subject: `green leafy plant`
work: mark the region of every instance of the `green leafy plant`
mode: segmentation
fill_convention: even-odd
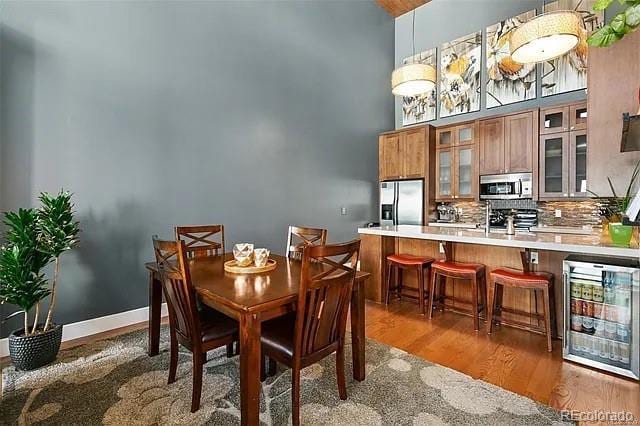
[[[602,214],[611,222],[620,222],[622,218],[622,214],[626,211],[632,199],[633,195],[632,191],[640,175],[640,160],[636,165],[632,173],[625,192],[623,196],[619,196],[615,189],[610,177],[607,178],[608,183],[613,195],[613,198],[607,197],[602,197],[592,191],[588,191],[598,198],[606,198],[610,199],[609,204],[603,209]]]
[[[21,310],[8,317],[24,314],[24,334],[28,335],[49,330],[54,306],[59,273],[59,260],[62,253],[73,248],[78,242],[79,225],[74,220],[74,213],[70,193],[61,190],[57,197],[43,192],[40,196],[41,207],[37,209],[20,209],[16,212],[6,212],[4,222],[7,228],[5,236],[6,244],[0,250],[0,303],[6,303],[18,306]],[[41,331],[37,329],[40,310],[40,302],[51,295],[45,324]],[[49,281],[42,271],[53,260],[55,264],[51,288],[49,289]],[[33,327],[29,327],[29,312],[34,309]]]
[[[636,30],[640,25],[640,0],[617,0],[622,5],[627,6],[625,10],[612,18],[610,22],[590,35],[587,41],[589,45],[601,47],[605,47],[609,46],[623,38],[627,34]],[[614,0],[597,0],[593,7],[593,11],[600,11],[604,10],[612,4]]]
[[[44,332],[48,330],[51,324],[51,320],[56,300],[56,291],[59,274],[59,264],[61,254],[73,248],[78,242],[79,225],[74,220],[73,214],[74,214],[70,193],[61,191],[56,197],[44,192],[40,196],[41,207],[38,212],[38,226],[40,234],[39,248],[44,253],[54,258],[55,265],[52,283],[51,298],[44,328]]]

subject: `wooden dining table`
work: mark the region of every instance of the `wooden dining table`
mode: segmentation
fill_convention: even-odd
[[[203,303],[237,320],[239,324],[241,425],[258,425],[260,405],[261,331],[261,322],[295,311],[301,274],[301,261],[287,258],[277,255],[269,256],[278,263],[274,270],[257,274],[235,274],[224,271],[224,261],[233,259],[233,255],[229,253],[219,256],[194,258],[189,261],[189,267],[193,284]],[[353,378],[361,382],[365,377],[365,329],[364,284],[370,273],[357,271],[350,307],[353,368]],[[149,262],[144,265],[149,273],[149,330],[148,353],[152,356],[159,354],[162,290],[158,268],[156,262]]]

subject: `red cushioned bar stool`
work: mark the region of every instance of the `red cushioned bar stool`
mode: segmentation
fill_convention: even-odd
[[[429,294],[429,305],[428,307],[429,319],[432,318],[434,303],[440,306],[443,311],[447,309],[458,313],[469,314],[473,317],[474,329],[479,331],[479,322],[480,312],[485,308],[486,292],[486,287],[485,266],[481,264],[456,262],[451,260],[438,260],[431,265],[431,276]],[[450,299],[464,303],[469,303],[445,294],[446,278],[454,280],[467,280],[471,282],[472,297],[470,302],[471,307],[470,311],[466,310],[462,310],[445,305],[445,300]],[[477,303],[480,296],[481,302]]]
[[[547,351],[552,352],[552,336],[556,328],[555,324],[554,301],[554,292],[553,288],[554,278],[553,274],[546,272],[537,272],[521,271],[505,268],[499,268],[490,272],[490,279],[488,297],[488,318],[493,319],[487,322],[487,333],[491,334],[494,322],[498,322],[542,334],[547,336]],[[530,313],[518,310],[502,307],[502,295],[504,287],[521,288],[531,290],[535,296],[537,291],[541,292],[543,297],[544,315],[537,314],[537,296],[536,299],[536,313]],[[532,318],[544,322],[544,327],[513,320],[507,320],[502,315],[502,311]]]
[[[424,278],[424,273],[429,270],[430,266],[436,259],[426,256],[416,256],[405,254],[388,255],[386,260],[387,271],[385,295],[385,304],[388,304],[391,292],[396,291],[399,300],[401,298],[403,285],[402,280],[402,270],[411,270],[416,271],[418,280],[418,299],[421,312],[425,314],[425,306],[426,290]],[[393,288],[391,285],[393,270],[395,270],[396,276],[396,284]]]

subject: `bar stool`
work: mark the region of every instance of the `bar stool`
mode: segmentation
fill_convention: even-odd
[[[556,328],[555,323],[555,315],[553,307],[555,306],[553,289],[554,279],[553,274],[546,272],[537,272],[521,271],[504,268],[499,268],[490,272],[488,315],[487,333],[491,335],[494,319],[506,325],[510,325],[530,331],[537,332],[547,336],[547,351],[552,352],[552,334]],[[535,297],[536,291],[541,291],[543,296],[544,315],[538,314],[536,305],[536,313],[529,313],[518,310],[502,307],[502,295],[504,287],[522,288],[532,290]],[[514,320],[507,320],[502,317],[502,311],[535,318],[544,322],[544,328]]]
[[[479,331],[479,313],[486,305],[486,289],[485,266],[481,264],[465,263],[456,262],[449,260],[438,260],[431,265],[431,276],[429,294],[429,304],[428,311],[430,320],[432,317],[434,301],[438,303],[444,311],[446,306],[444,302],[448,298],[456,300],[454,297],[449,297],[445,296],[446,277],[456,280],[470,280],[472,292],[471,308],[470,312],[456,309],[450,309],[459,313],[469,314],[473,317],[474,329]],[[480,294],[481,302],[480,307],[478,304],[478,295]],[[435,300],[435,294],[439,292],[438,300]],[[437,288],[441,279],[442,282],[439,289]]]
[[[385,295],[385,305],[389,303],[390,294],[393,290],[397,292],[398,299],[401,299],[402,293],[402,270],[413,270],[417,272],[418,284],[418,297],[420,309],[423,314],[425,313],[425,293],[424,272],[429,269],[431,265],[436,259],[426,256],[416,256],[405,254],[395,254],[387,256],[386,261],[387,267],[387,271]],[[392,270],[396,270],[397,280],[395,287],[391,288],[391,280]]]

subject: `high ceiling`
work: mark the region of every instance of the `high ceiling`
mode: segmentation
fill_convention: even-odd
[[[377,0],[378,4],[390,14],[394,17],[397,17],[414,9],[430,1],[431,0]]]

